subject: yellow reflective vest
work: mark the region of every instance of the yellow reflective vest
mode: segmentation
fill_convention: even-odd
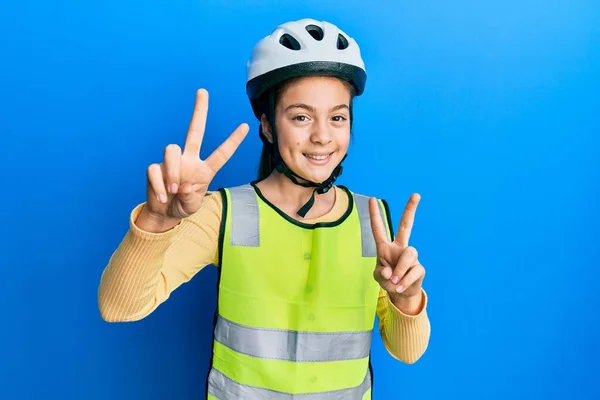
[[[370,399],[372,379],[370,361],[370,349],[380,285],[372,278],[377,254],[371,227],[367,196],[355,194],[343,187],[350,199],[348,209],[337,222],[308,225],[290,218],[268,201],[254,183],[222,190],[223,212],[220,240],[220,277],[212,363],[207,388],[209,399],[230,400],[297,399],[306,400],[329,399],[352,400]],[[379,200],[380,211],[389,235],[393,238],[387,202]]]

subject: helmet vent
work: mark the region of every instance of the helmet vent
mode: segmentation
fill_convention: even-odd
[[[305,29],[307,30],[307,31],[315,40],[320,41],[322,40],[324,36],[322,28],[316,25],[307,25]]]
[[[346,49],[347,48],[349,44],[348,41],[342,34],[338,34],[337,47],[337,49],[342,50]]]
[[[292,36],[286,33],[287,34],[283,34],[279,40],[279,43],[285,47],[291,50],[300,50],[301,48],[300,43]]]

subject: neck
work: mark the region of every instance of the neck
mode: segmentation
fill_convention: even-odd
[[[316,188],[312,187],[305,187],[295,184],[287,177],[275,169],[267,178],[257,184],[265,196],[267,196],[271,202],[288,213],[297,217],[296,211],[302,207],[309,199]],[[333,189],[324,194],[315,194],[315,204],[307,216],[316,217],[329,211],[335,201],[335,191]]]

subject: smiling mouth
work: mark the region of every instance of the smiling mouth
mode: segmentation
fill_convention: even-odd
[[[328,158],[334,153],[332,152],[330,153],[323,153],[315,154],[303,153],[304,156],[310,159],[320,161],[326,160]]]
[[[320,166],[327,165],[331,159],[331,157],[334,153],[335,152],[331,152],[329,153],[303,153],[304,157],[305,156],[309,163]]]

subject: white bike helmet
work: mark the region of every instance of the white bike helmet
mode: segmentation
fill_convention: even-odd
[[[366,80],[366,72],[360,49],[355,40],[343,32],[336,26],[328,22],[311,19],[300,19],[302,20],[288,22],[278,26],[270,35],[264,38],[257,43],[247,64],[247,80],[246,89],[256,117],[260,119],[260,112],[257,108],[257,101],[265,91],[290,78],[313,75],[334,76],[348,81],[355,87],[356,95],[361,95],[364,91]]]
[[[341,162],[333,171],[329,178],[323,182],[312,182],[290,170],[285,164],[278,151],[277,136],[273,119],[275,106],[273,88],[288,79],[313,75],[337,77],[349,82],[354,87],[356,96],[363,94],[366,81],[366,72],[359,48],[356,41],[329,22],[304,19],[285,23],[279,26],[268,36],[259,41],[254,48],[250,59],[247,64],[247,78],[246,89],[255,116],[259,121],[266,108],[270,111],[266,113],[273,132],[273,143],[268,143],[260,127],[260,137],[271,150],[271,157],[274,167],[297,185],[315,188],[310,199],[297,213],[303,218],[314,203],[314,192],[322,194],[327,192],[342,172]]]

